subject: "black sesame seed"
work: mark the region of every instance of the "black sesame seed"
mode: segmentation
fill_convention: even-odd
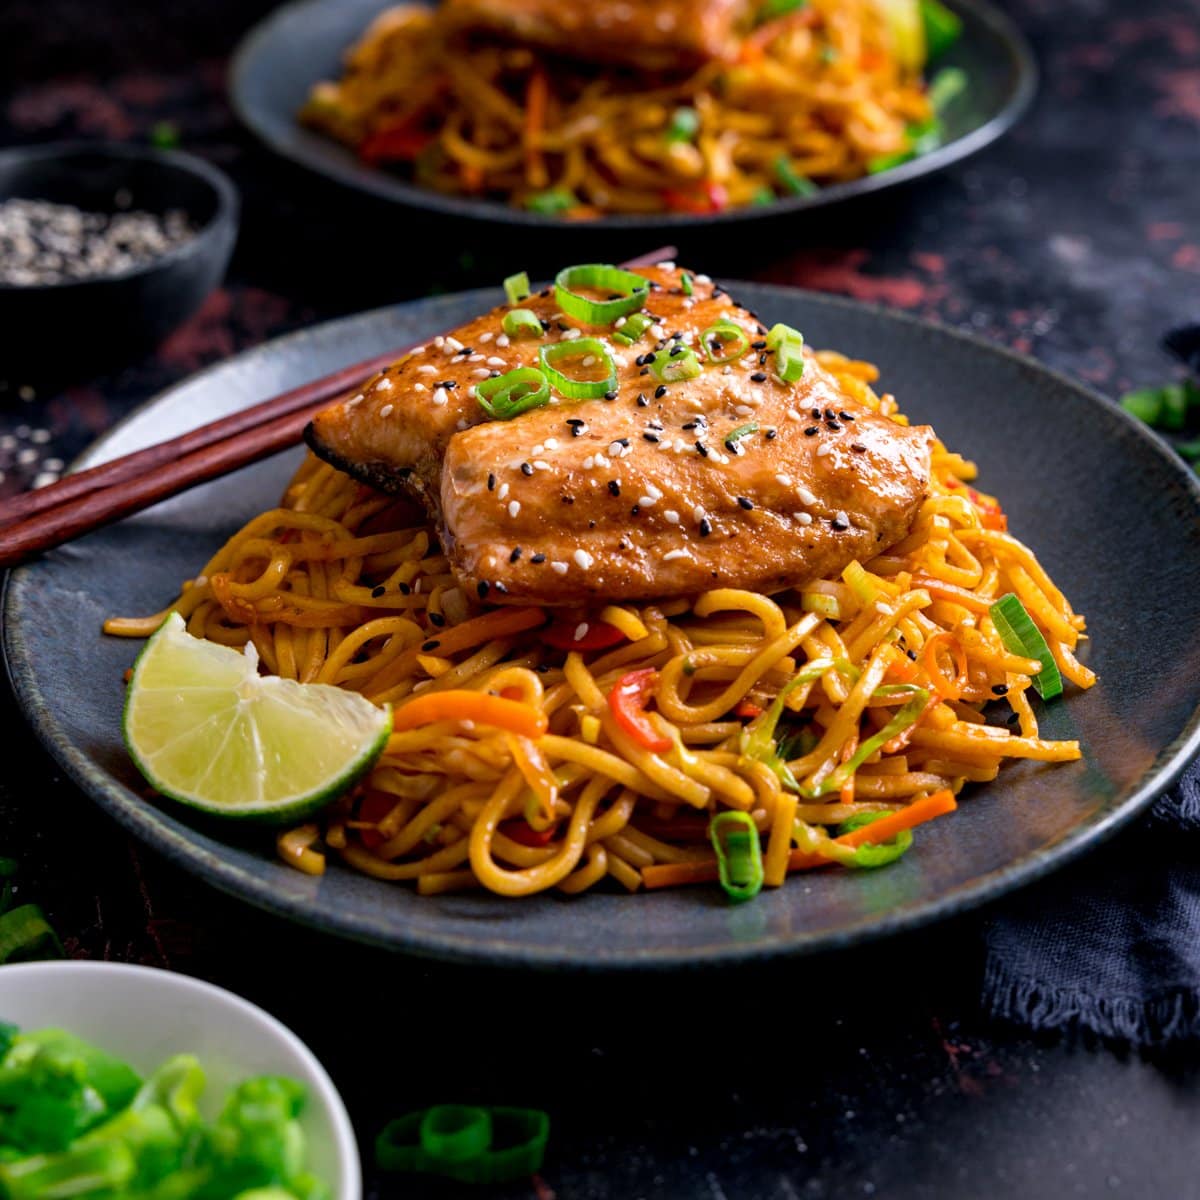
[[[440,628],[445,625],[445,619],[444,615],[438,612],[430,611],[427,614],[429,620],[435,627]]]
[[[822,415],[820,409],[814,407],[811,411],[811,419],[819,421]]]
[[[611,301],[620,299],[624,298],[621,293],[612,293],[608,295],[607,300]]]
[[[616,440],[618,444],[624,447],[628,447],[630,444],[629,438],[625,437],[620,438]]]
[[[565,423],[572,426],[581,426],[587,423],[581,418],[566,418]]]
[[[768,376],[763,372],[754,372],[750,377],[751,381],[758,383],[766,382]]]
[[[495,488],[496,480],[494,473],[489,472],[487,480],[487,489],[492,492]]]
[[[469,346],[463,346],[459,353],[463,355],[469,355],[474,352],[473,347]]]
[[[544,298],[549,298],[552,294],[552,290],[549,286],[540,292],[539,295]]]
[[[831,525],[834,530],[839,532],[847,530],[849,526],[848,522],[838,518],[831,519]]]
[[[522,554],[522,547],[518,545],[514,547],[510,554],[509,559],[510,563],[516,563],[520,558]]]
[[[632,506],[630,511],[632,516],[638,516],[640,512],[640,507],[636,504]]]
[[[421,648],[423,652],[431,652],[437,650],[440,646],[440,641],[436,640],[429,640],[422,644]]]
[[[837,432],[841,430],[842,427],[836,421],[830,420],[826,424],[827,429],[833,432]]]
[[[835,419],[835,415],[829,407],[824,410],[824,417],[826,421],[831,421]]]
[[[764,352],[759,355],[758,361],[760,366],[766,365],[768,354]]]
[[[660,384],[655,390],[654,395],[656,399],[660,399],[666,394],[667,390],[666,386]]]
[[[642,436],[647,441],[653,443],[658,443],[660,440],[657,434],[649,432],[644,432]]]
[[[480,580],[477,586],[477,593],[480,599],[485,599],[489,593],[490,587],[489,582]]]
[[[582,423],[572,425],[571,429],[572,431],[572,436],[577,437],[581,436],[587,432],[587,426]]]
[[[855,420],[854,416],[842,410],[838,415],[843,421],[852,422]]]
[[[910,649],[906,649],[905,653],[912,661],[916,661],[918,656],[914,651]]]
[[[690,431],[697,428],[697,422],[693,420],[683,424],[680,428],[685,431]]]
[[[649,352],[643,356],[643,365],[649,365],[655,362],[657,357],[656,352]],[[660,343],[659,348],[660,350],[662,348]]]
[[[607,486],[608,486],[609,493],[615,497],[620,495],[621,489],[619,481],[614,479],[609,481]]]
[[[637,397],[636,402],[639,407],[646,407],[649,405],[649,401],[644,393],[639,393]]]
[[[521,463],[520,469],[523,475],[530,478],[534,473],[534,469],[531,463],[527,461]]]
[[[669,336],[674,340],[681,340],[684,336],[682,330],[677,332],[673,333]]]
[[[557,327],[560,331],[565,332],[569,330],[570,326],[564,322],[560,321],[556,323]]]
[[[694,444],[697,451],[702,457],[707,458],[709,455],[709,450],[701,441],[697,440]]]
[[[804,431],[805,436],[814,436],[819,432],[819,428],[816,426],[809,426]]]
[[[489,378],[495,379],[500,377],[501,373],[497,370],[492,370],[489,375]]]
[[[778,430],[773,428],[767,430],[764,435],[766,440],[772,440],[778,436]]]
[[[756,331],[760,335],[766,335],[767,331],[765,327],[759,324]]]
[[[534,565],[540,565],[546,561],[546,555],[542,553],[535,553],[530,560]]]
[[[857,442],[850,443],[850,449],[855,452],[860,453],[865,452],[867,448],[864,444]]]
[[[640,370],[639,375],[644,376],[649,374],[649,367],[644,367]]]
[[[752,349],[763,351],[766,348],[767,344],[765,340],[757,340],[751,343]]]
[[[748,511],[753,509],[754,505],[752,501],[745,497],[737,497],[737,504],[743,509]]]
[[[618,394],[617,390],[613,389],[605,392],[603,397],[607,401],[612,401],[616,399]]]
[[[1006,695],[1008,691],[1008,685],[1004,684],[999,684],[992,689],[995,694],[1001,696]]]
[[[411,593],[411,588],[409,584],[402,582],[398,583],[398,589],[402,595],[406,596]]]
[[[683,353],[686,348],[681,345],[677,345],[671,349],[669,353],[669,357],[675,357]]]
[[[550,322],[546,320],[541,320],[540,322],[543,332],[548,332],[551,327]]]
[[[371,594],[372,598],[380,598],[384,595],[386,590],[383,585],[378,585],[372,589]]]
[[[540,664],[534,669],[540,674],[547,674],[551,669],[550,664]]]
[[[706,518],[702,518],[699,524],[699,531],[702,537],[706,537],[710,535],[712,531],[712,527],[710,521]]]

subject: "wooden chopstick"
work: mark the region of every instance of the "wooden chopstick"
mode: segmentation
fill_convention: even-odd
[[[351,365],[179,436],[67,477],[55,483],[17,497],[0,506],[0,567],[11,567],[39,553],[196,486],[270,456],[298,443],[310,418],[338,397],[350,392],[419,343]],[[627,261],[625,267],[645,266],[675,257],[675,247],[666,246]]]

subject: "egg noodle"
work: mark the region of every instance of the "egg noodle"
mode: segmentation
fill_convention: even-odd
[[[307,872],[323,872],[327,851],[380,880],[412,881],[423,895],[481,887],[506,896],[584,891],[610,876],[630,891],[716,877],[707,824],[721,810],[746,812],[765,836],[765,884],[778,887],[790,870],[853,859],[829,828],[860,814],[915,811],[931,797],[994,778],[1007,757],[1062,762],[1080,757],[1077,742],[1041,740],[1028,691],[1041,663],[1008,652],[988,613],[994,599],[1014,592],[1040,629],[1064,678],[1086,689],[1096,678],[1074,655],[1086,627],[1027,547],[1007,533],[998,504],[970,487],[974,466],[936,442],[931,485],[907,538],[867,563],[851,563],[842,575],[774,596],[720,587],[692,599],[610,606],[598,612],[481,606],[457,585],[432,529],[405,501],[373,491],[309,455],[276,509],[256,517],[228,541],[173,603],[193,634],[233,647],[253,641],[267,670],[289,678],[348,687],[396,710],[395,733],[365,782],[311,823],[278,837],[282,858]],[[821,351],[816,356],[854,399],[904,424],[893,396],[874,392],[875,367]],[[643,720],[669,749],[651,752],[621,722],[611,692],[639,670],[655,673]],[[146,638],[167,612],[146,618],[109,620],[106,633]],[[1005,726],[984,723],[983,705],[1002,696],[1013,712]],[[586,649],[601,629],[607,645]]]
[[[300,118],[352,147],[366,160],[406,170],[417,183],[444,192],[496,199],[581,219],[608,213],[705,212],[758,203],[864,175],[914,151],[914,134],[934,116],[921,73],[923,50],[901,44],[888,6],[875,0],[814,0],[761,24],[742,40],[737,62],[715,61],[676,75],[613,67],[587,67],[534,48],[500,43],[457,31],[442,10],[413,4],[385,11],[348,53],[342,78],[316,84]]]

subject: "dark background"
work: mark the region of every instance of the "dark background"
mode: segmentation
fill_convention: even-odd
[[[1200,1089],[1190,1048],[1143,1055],[1079,1038],[1038,1038],[990,1020],[978,1010],[981,915],[853,954],[711,975],[585,980],[531,973],[479,975],[343,946],[243,909],[142,852],[55,773],[6,695],[0,696],[0,853],[21,858],[20,898],[42,903],[73,954],[169,966],[231,986],[289,1021],[325,1060],[351,1107],[365,1150],[387,1116],[444,1099],[539,1105],[552,1112],[552,1147],[541,1182],[503,1195],[660,1198],[1200,1196]],[[1157,341],[1168,326],[1200,318],[1200,11],[1196,0],[1011,0],[1005,5],[1031,39],[1044,75],[1034,110],[1005,142],[938,178],[828,216],[806,217],[747,235],[731,229],[694,238],[683,251],[699,269],[829,290],[940,319],[1022,350],[1111,394],[1172,376]],[[71,359],[68,329],[59,359],[25,378],[7,378],[0,329],[0,495],[56,470],[124,411],[201,366],[279,332],[341,313],[550,267],[564,250],[475,226],[437,226],[347,195],[274,161],[239,131],[223,99],[225,59],[240,33],[272,6],[259,0],[0,0],[0,145],[78,136],[144,141],[157,120],[177,124],[183,145],[228,169],[244,193],[243,231],[226,286],[157,352],[96,377]],[[427,1188],[375,1182],[374,1196],[427,1195]]]

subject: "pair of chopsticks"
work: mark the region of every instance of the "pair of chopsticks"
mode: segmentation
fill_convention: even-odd
[[[0,506],[0,567],[11,567],[41,552],[144,509],[164,499],[268,457],[299,443],[309,421],[331,402],[360,388],[366,380],[423,343],[415,343],[346,367],[172,439],[68,476],[52,484],[17,497]],[[675,248],[667,246],[627,261],[625,267],[645,266],[675,257]]]

